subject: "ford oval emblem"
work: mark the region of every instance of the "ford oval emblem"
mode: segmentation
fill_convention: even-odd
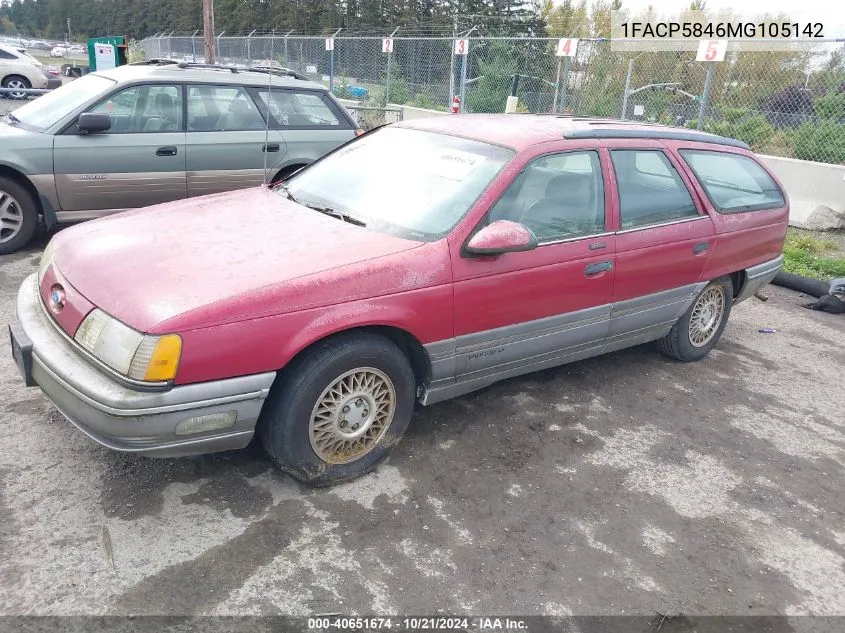
[[[49,300],[50,306],[53,310],[58,311],[62,309],[65,305],[66,298],[64,290],[61,285],[56,284],[51,288],[51,292]]]

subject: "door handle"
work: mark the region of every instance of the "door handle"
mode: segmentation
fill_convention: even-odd
[[[262,151],[265,152],[278,152],[280,149],[280,144],[276,143],[269,143],[271,144],[266,144],[262,146]]]
[[[600,273],[612,270],[613,265],[611,261],[602,262],[590,264],[585,267],[584,272],[585,276],[591,276],[596,275]]]
[[[699,242],[693,247],[692,252],[695,254],[699,254],[704,252],[708,250],[709,246],[709,242]]]
[[[156,150],[156,156],[175,156],[177,153],[177,148],[174,146],[166,146],[160,147]]]

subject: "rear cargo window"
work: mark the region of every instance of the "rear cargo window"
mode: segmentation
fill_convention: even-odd
[[[720,213],[732,213],[781,207],[785,202],[782,192],[771,178],[756,161],[744,155],[720,152],[696,150],[681,150],[680,152],[693,171],[705,190],[712,204]]]

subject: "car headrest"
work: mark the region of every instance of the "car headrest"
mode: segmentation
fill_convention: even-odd
[[[589,174],[565,173],[553,177],[548,183],[546,187],[545,194],[547,199],[564,202],[571,204],[580,204],[587,205],[592,203],[593,191],[593,177]]]

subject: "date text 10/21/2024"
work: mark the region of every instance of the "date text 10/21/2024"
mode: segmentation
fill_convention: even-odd
[[[308,619],[308,630],[315,631],[356,631],[389,630],[394,629],[398,631],[450,630],[463,631],[471,628],[475,630],[508,630],[515,631],[528,629],[527,622],[521,618],[498,617],[422,617],[316,617]]]

